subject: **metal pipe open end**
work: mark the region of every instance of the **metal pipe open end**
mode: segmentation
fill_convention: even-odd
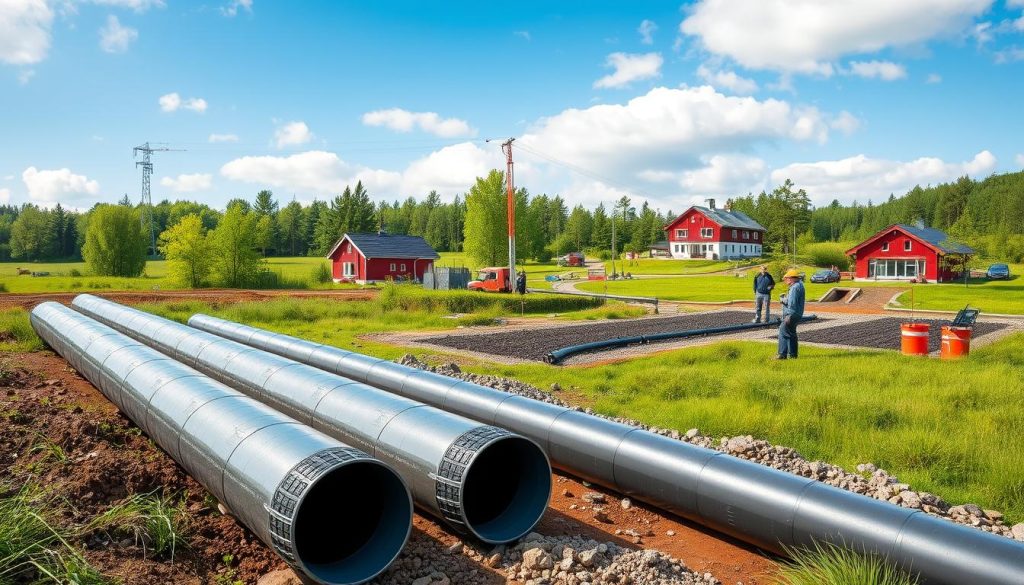
[[[475,536],[486,543],[506,543],[527,535],[541,518],[546,510],[552,487],[550,464],[545,454],[535,442],[517,435],[505,434],[480,447],[466,468],[461,482],[463,520],[467,529]]]
[[[377,460],[362,458],[335,467],[314,480],[302,493],[295,505],[292,527],[292,544],[295,564],[317,583],[336,585],[364,583],[384,571],[398,556],[411,532],[413,505],[408,489],[398,474]]]

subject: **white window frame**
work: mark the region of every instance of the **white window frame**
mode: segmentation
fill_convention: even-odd
[[[753,233],[753,240],[759,240],[759,232],[755,231]]]
[[[707,227],[701,229],[701,237],[704,239],[712,239],[714,236],[714,232],[713,228]]]
[[[679,238],[687,238],[688,236],[688,229],[676,229],[676,237]]]
[[[400,271],[404,273],[406,270],[406,265],[407,264],[403,263],[401,264],[400,265]]]
[[[342,262],[343,274],[344,277],[351,277],[355,276],[355,267],[353,262]]]
[[[346,243],[345,249],[345,253],[351,253],[351,243],[349,242],[350,243]]]
[[[738,237],[738,230],[734,229],[732,231],[732,237],[733,239],[737,239]]]
[[[912,251],[912,242],[909,238],[904,241],[904,246],[903,250],[907,252]]]
[[[883,242],[881,246],[881,251],[884,252],[888,252],[889,250],[889,242]]]
[[[392,262],[391,264],[390,262],[390,272],[395,272],[396,270],[396,263]]]

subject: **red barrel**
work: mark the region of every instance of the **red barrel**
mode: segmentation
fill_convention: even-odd
[[[972,327],[942,326],[941,332],[940,359],[957,359],[965,357],[969,354],[970,342],[972,335]]]
[[[929,333],[930,325],[926,323],[903,323],[901,326],[901,350],[904,355],[922,355],[927,356],[929,352]]]

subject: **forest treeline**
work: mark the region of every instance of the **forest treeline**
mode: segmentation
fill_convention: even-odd
[[[727,203],[749,215],[768,228],[765,244],[768,253],[789,253],[794,242],[859,241],[890,224],[921,221],[979,249],[985,255],[1012,261],[1024,260],[1024,172],[994,175],[979,181],[966,177],[934,186],[915,187],[901,196],[892,195],[884,202],[865,201],[844,205],[837,202],[813,209],[805,192],[789,180],[771,191],[734,197]],[[497,263],[505,257],[506,237],[504,173],[496,170],[478,179],[464,195],[445,203],[435,191],[419,199],[375,201],[360,182],[333,197],[303,205],[294,199],[283,203],[269,190],[260,191],[252,201],[237,198],[225,206],[253,216],[255,250],[263,256],[317,256],[325,254],[344,232],[384,232],[422,236],[438,251],[465,251],[483,263]],[[591,256],[608,257],[612,248],[613,219],[616,250],[642,252],[665,237],[663,226],[676,216],[674,210],[653,209],[646,201],[636,204],[628,197],[590,210],[580,205],[570,208],[560,195],[532,194],[524,188],[516,191],[518,256],[542,260],[572,251],[585,251]],[[48,210],[27,204],[0,206],[0,261],[16,260],[25,262],[81,259],[92,212],[78,213],[59,204]],[[215,230],[225,213],[200,202],[163,200],[152,207],[156,237],[193,215],[204,232]],[[126,197],[118,204],[144,213]],[[688,207],[681,201],[679,211]]]

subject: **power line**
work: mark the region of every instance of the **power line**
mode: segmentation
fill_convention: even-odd
[[[151,247],[151,257],[155,258],[157,254],[153,208],[151,197],[151,176],[154,168],[151,159],[151,153],[165,151],[181,151],[181,149],[173,149],[163,146],[152,147],[149,141],[141,145],[133,148],[133,156],[136,160],[136,166],[142,168],[141,209],[142,215],[141,219],[143,230],[148,225]],[[142,161],[137,160],[139,153],[142,153]],[[156,144],[167,144],[165,143],[152,143]]]

